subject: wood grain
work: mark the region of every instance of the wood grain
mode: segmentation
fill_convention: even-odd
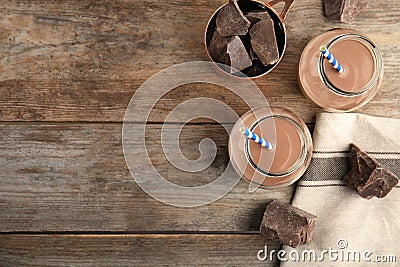
[[[264,239],[261,235],[220,234],[190,235],[185,234],[173,235],[133,235],[128,235],[0,235],[0,265],[5,266],[126,266],[266,266],[270,267],[279,265],[275,256],[273,260],[259,261],[256,253],[267,245],[269,250],[279,249],[279,244]]]
[[[271,191],[260,190],[252,194],[248,192],[248,184],[242,181],[228,194],[214,203],[196,208],[180,208],[169,206],[155,200],[141,190],[133,180],[126,166],[121,145],[121,124],[34,123],[4,124],[0,125],[0,232],[19,231],[185,231],[257,231],[266,205],[272,199],[279,199],[286,202],[290,201],[293,191],[293,186]],[[215,141],[218,149],[217,156],[211,166],[200,172],[191,174],[177,169],[168,162],[164,155],[159,141],[161,125],[151,125],[147,127],[148,135],[147,144],[150,158],[157,169],[165,178],[177,184],[189,186],[205,184],[217,178],[224,170],[228,161],[227,148],[227,135],[221,134],[221,127],[217,125],[195,125],[191,124],[182,129],[180,145],[182,152],[188,159],[195,159],[199,156],[198,143],[204,138],[210,138]],[[138,155],[135,160],[139,165],[142,161],[142,156]],[[172,123],[169,127],[175,127]],[[171,141],[167,140],[166,145]]]
[[[41,1],[37,0],[0,0],[0,132],[0,233],[0,266],[7,266],[166,266],[214,265],[235,266],[278,266],[276,261],[259,262],[255,254],[267,244],[272,249],[277,249],[278,245],[265,240],[257,232],[265,206],[272,198],[290,202],[294,186],[272,191],[260,190],[250,195],[247,183],[242,181],[228,194],[212,204],[190,209],[172,207],[155,200],[141,190],[131,177],[123,156],[121,130],[123,118],[129,101],[142,83],[154,74],[174,64],[207,59],[203,43],[203,35],[209,16],[227,0],[208,1],[94,0]],[[367,34],[381,49],[385,66],[385,76],[380,93],[358,112],[400,118],[400,91],[396,89],[400,81],[400,36],[399,32],[400,0],[370,1],[369,8],[360,14],[352,25],[330,22],[324,19],[321,0],[297,0],[286,18],[287,34],[287,49],[283,60],[273,72],[255,81],[271,105],[288,107],[311,125],[320,109],[301,95],[296,79],[297,62],[304,47],[313,37],[331,28],[349,27]],[[215,85],[196,83],[176,88],[167,93],[153,108],[146,131],[146,142],[150,158],[159,173],[172,182],[186,186],[202,185],[216,179],[228,165],[227,136],[218,125],[199,119],[182,129],[180,147],[183,154],[190,159],[199,158],[198,144],[204,137],[214,140],[218,149],[216,158],[208,168],[198,173],[180,171],[170,164],[163,153],[160,142],[161,124],[173,108],[186,100],[196,97],[210,97],[226,103],[240,115],[249,110],[245,103],[228,90]],[[21,234],[17,232],[46,232],[50,234]],[[133,161],[140,166],[142,158],[139,154]],[[138,148],[140,140],[133,140],[132,149]],[[86,232],[90,234],[67,235],[67,232]],[[135,103],[141,107],[150,100],[146,99]],[[166,128],[171,130],[178,125],[168,124]],[[166,140],[166,145],[172,145],[171,140]]]
[[[149,0],[89,1],[14,1],[2,0],[0,4],[0,52],[0,121],[70,121],[121,122],[130,99],[140,85],[153,74],[173,64],[207,59],[203,44],[203,33],[209,17],[226,0],[210,1],[188,1],[178,0],[154,2]],[[302,50],[311,38],[329,29],[337,27],[350,27],[369,35],[381,49],[385,65],[385,76],[381,92],[366,106],[357,111],[364,113],[400,118],[399,100],[400,93],[397,87],[400,81],[400,39],[399,30],[400,2],[396,0],[380,1],[370,1],[369,8],[360,14],[353,25],[330,22],[324,19],[321,0],[296,1],[286,19],[287,33],[287,51],[279,66],[267,76],[257,79],[257,83],[271,105],[288,107],[301,116],[307,123],[313,123],[315,114],[321,110],[303,97],[299,90],[296,79],[296,68]],[[206,96],[224,101],[240,115],[247,111],[247,107],[236,96],[224,89],[209,85],[201,84],[184,86],[168,93],[154,108],[150,121],[155,122],[163,121],[172,108],[186,99],[199,96]]]

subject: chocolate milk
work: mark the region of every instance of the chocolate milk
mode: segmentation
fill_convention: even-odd
[[[246,180],[266,188],[272,188],[291,184],[299,178],[304,172],[310,162],[312,149],[311,136],[304,122],[292,113],[285,109],[272,107],[271,109],[263,107],[248,112],[236,123],[231,132],[229,144],[229,151],[232,163],[238,173]],[[239,128],[244,126],[265,139],[273,145],[273,149],[269,150],[240,134]]]
[[[344,73],[340,74],[331,66],[328,60],[324,60],[324,68],[326,76],[331,81],[334,86],[343,91],[348,92],[359,92],[371,80],[374,73],[374,61],[373,56],[368,48],[360,42],[352,40],[343,40],[331,45],[330,51],[339,62],[345,70]]]
[[[273,161],[269,169],[269,173],[278,174],[285,173],[293,168],[300,157],[301,151],[301,140],[298,131],[293,123],[282,117],[271,118],[275,126],[276,137],[275,138],[274,150],[267,150],[265,154],[260,152],[266,150],[254,142],[249,142],[249,151],[250,157],[257,165],[260,169],[268,171],[269,161]],[[268,123],[265,121],[261,121],[252,131],[261,137],[261,128],[267,128],[266,132],[272,132],[268,130]],[[266,140],[270,140],[272,134],[267,134]]]
[[[383,76],[383,62],[379,51],[374,43],[365,37],[354,31],[346,29],[336,29],[324,33],[310,41],[303,51],[299,64],[298,75],[299,84],[303,94],[308,98],[321,107],[329,111],[340,112],[345,112],[354,110],[364,105],[378,92]],[[319,52],[320,45],[326,45],[330,51],[344,69],[344,74],[339,74]]]

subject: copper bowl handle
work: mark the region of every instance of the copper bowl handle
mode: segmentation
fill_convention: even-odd
[[[285,4],[282,11],[281,11],[280,15],[279,15],[282,21],[283,22],[290,8],[295,0],[273,0],[267,3],[266,4],[266,5],[272,8],[275,4],[277,4],[281,2],[284,2]]]

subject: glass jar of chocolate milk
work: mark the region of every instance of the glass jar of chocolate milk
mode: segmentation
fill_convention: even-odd
[[[300,178],[310,163],[312,152],[312,142],[310,133],[307,127],[303,121],[293,113],[286,109],[275,107],[259,107],[244,114],[236,123],[231,131],[229,143],[229,151],[232,164],[237,172],[247,181],[262,188],[276,188],[289,185],[293,183]],[[240,127],[245,127],[254,133],[263,138],[272,144],[273,149],[269,150],[240,133]]]
[[[355,31],[347,29],[335,29],[326,32],[312,39],[305,48],[300,59],[298,73],[298,81],[303,94],[308,98],[321,107],[328,111],[337,112],[346,112],[354,110],[366,104],[378,92],[383,76],[383,63],[381,55],[376,45],[369,39]],[[320,52],[320,46],[326,46],[328,49],[343,68],[344,72],[340,73],[333,68],[325,57]]]

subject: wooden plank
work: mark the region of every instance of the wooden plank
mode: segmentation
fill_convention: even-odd
[[[264,239],[261,235],[220,234],[216,235],[212,234],[147,235],[133,235],[128,235],[23,235],[0,235],[0,265],[5,266],[139,266],[270,266],[279,266],[276,256],[271,260],[261,261],[257,259],[257,252],[267,246],[269,250],[279,249],[279,244]]]
[[[239,231],[258,230],[265,205],[273,198],[288,202],[291,198],[294,187],[287,187],[280,190],[260,190],[252,194],[248,192],[248,184],[242,181],[227,195],[214,203],[196,208],[180,208],[169,206],[155,200],[143,192],[132,179],[125,163],[121,143],[121,124],[108,123],[104,124],[46,123],[26,123],[14,124],[2,123],[0,127],[0,232],[19,231],[209,231]],[[147,143],[150,157],[159,172],[167,179],[175,183],[190,186],[205,184],[217,178],[224,170],[228,160],[227,149],[227,134],[221,134],[222,128],[216,125],[196,125],[192,124],[185,127],[181,134],[181,149],[185,156],[194,160],[200,155],[197,148],[200,140],[206,137],[214,140],[218,148],[216,160],[206,170],[193,174],[176,169],[166,160],[160,145],[160,133],[161,125],[149,125]],[[139,164],[143,158],[138,156],[135,159]],[[177,127],[173,123],[167,127]]]
[[[203,45],[203,32],[209,17],[226,0],[210,1],[186,1],[182,0],[162,1],[139,0],[99,1],[18,1],[1,0],[0,5],[0,47],[1,51],[0,72],[0,121],[79,121],[120,122],[130,99],[138,87],[153,74],[173,64],[207,59]],[[291,109],[310,123],[319,109],[300,94],[296,79],[296,68],[302,49],[311,38],[331,28],[349,26],[327,21],[323,15],[322,0],[303,0],[296,1],[286,19],[288,37],[286,54],[278,67],[272,72],[256,81],[271,105],[284,106]],[[381,92],[366,106],[358,111],[365,113],[400,118],[399,102],[400,92],[397,87],[400,81],[400,39],[397,22],[400,15],[400,0],[370,1],[368,9],[359,15],[350,27],[369,35],[378,45],[382,51],[385,64],[385,76]],[[185,86],[169,93],[156,105],[150,120],[156,122],[162,121],[173,107],[185,100],[193,97],[204,96],[215,98],[225,102],[241,115],[248,109],[238,97],[216,86],[202,84]]]

